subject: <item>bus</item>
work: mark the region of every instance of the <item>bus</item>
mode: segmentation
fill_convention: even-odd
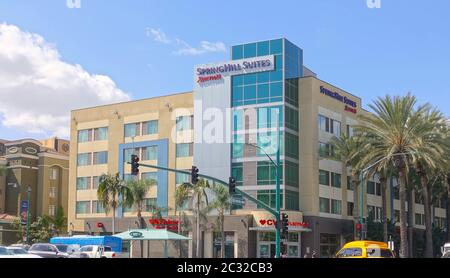
[[[111,236],[98,236],[80,235],[69,237],[54,237],[50,239],[50,243],[53,244],[79,245],[81,247],[88,245],[92,245],[107,246],[111,247],[112,251],[119,253],[123,252],[122,251],[122,239],[117,237]]]

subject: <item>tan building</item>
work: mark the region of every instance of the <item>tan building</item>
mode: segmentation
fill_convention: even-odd
[[[30,218],[32,222],[39,216],[48,215],[53,217],[56,213],[58,208],[62,207],[67,217],[68,192],[69,158],[69,141],[56,138],[52,138],[42,142],[34,139],[27,139],[5,142],[6,152],[4,158],[6,165],[6,174],[4,188],[4,213],[13,216],[19,216],[20,209],[22,201],[27,201],[28,197],[28,189],[31,188],[30,197]]]
[[[144,163],[180,169],[190,169],[193,164],[204,174],[213,176],[227,182],[229,177],[234,177],[239,188],[270,207],[275,208],[276,192],[275,167],[269,158],[275,160],[276,150],[280,150],[281,168],[281,210],[289,215],[289,236],[282,251],[289,257],[302,257],[314,251],[325,258],[331,256],[346,242],[354,238],[355,200],[359,200],[349,182],[350,171],[340,162],[332,158],[331,138],[345,134],[351,135],[359,114],[364,113],[361,99],[337,87],[318,79],[315,73],[303,66],[303,51],[285,38],[233,46],[230,61],[196,66],[194,70],[195,84],[192,92],[72,111],[69,192],[69,229],[75,233],[111,234],[111,215],[105,214],[97,199],[98,177],[105,173],[120,173],[125,180],[130,178],[130,166],[126,164],[134,150]],[[275,219],[258,205],[248,201],[240,203],[236,200],[225,222],[226,257],[273,257],[275,253]],[[147,203],[170,209],[163,218],[171,224],[178,219],[174,214],[174,194],[176,186],[190,180],[189,176],[141,168],[140,178],[156,179],[158,184],[148,195]],[[370,215],[380,220],[381,198],[379,182],[375,176],[364,188],[362,210],[364,218]],[[201,255],[205,257],[217,257],[220,252],[220,239],[213,224],[216,217],[214,213],[202,227]],[[116,233],[136,227],[136,213],[123,207],[117,213]],[[389,187],[388,218],[395,219],[398,206],[395,190],[395,182],[391,180]],[[423,228],[423,206],[416,203],[417,229]],[[435,218],[442,222],[446,210],[435,207]],[[153,221],[149,210],[144,213],[146,223],[158,228]],[[150,247],[152,255],[161,255],[162,251],[154,246]],[[171,256],[179,256],[176,248],[172,245]],[[195,247],[190,244],[188,255],[195,254]],[[195,236],[195,227],[191,227],[189,235]],[[278,133],[281,143],[278,147]]]

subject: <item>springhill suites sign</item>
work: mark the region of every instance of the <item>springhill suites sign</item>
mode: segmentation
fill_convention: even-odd
[[[225,76],[231,76],[236,75],[253,73],[257,72],[270,71],[275,69],[274,58],[273,54],[272,55],[264,56],[246,59],[239,60],[235,60],[230,62],[220,63],[212,65],[205,65],[196,67],[196,82],[200,84],[213,81],[221,80]]]
[[[357,112],[357,103],[354,101],[342,95],[335,91],[334,92],[322,86],[320,86],[320,92],[323,94],[333,98],[345,104],[345,111],[347,111],[356,114]]]

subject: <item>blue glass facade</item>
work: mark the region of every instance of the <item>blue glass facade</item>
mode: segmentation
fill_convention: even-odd
[[[298,210],[298,192],[292,190],[298,190],[299,176],[294,174],[293,165],[297,167],[298,174],[299,127],[298,112],[299,105],[298,88],[298,78],[303,77],[303,50],[286,39],[282,38],[232,46],[231,59],[236,60],[270,55],[274,55],[274,71],[269,71],[233,76],[231,80],[231,106],[235,108],[233,116],[233,134],[234,142],[232,146],[232,164],[237,166],[239,159],[245,158],[245,130],[249,124],[246,120],[243,111],[250,105],[256,109],[256,141],[257,145],[270,155],[275,155],[277,148],[277,134],[276,130],[277,124],[273,112],[279,112],[281,145],[281,154],[284,158],[282,162],[283,166],[283,180],[286,180],[286,158],[290,159],[288,177],[290,190],[282,190],[287,193],[283,195],[282,202],[287,210]],[[258,149],[255,153],[259,160],[265,157],[264,152]],[[267,195],[267,190],[258,190],[257,195],[261,197]],[[246,167],[241,167],[239,171],[245,176]],[[259,168],[264,169],[259,166],[257,174],[263,176],[269,173],[259,173]],[[275,182],[271,180],[268,185],[275,186]]]

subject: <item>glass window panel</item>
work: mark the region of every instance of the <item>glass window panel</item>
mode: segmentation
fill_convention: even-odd
[[[244,77],[243,84],[246,85],[251,85],[256,84],[257,74],[255,73],[251,73],[253,74],[248,74],[244,75]]]
[[[276,39],[278,40],[274,40],[270,41],[270,53],[273,54],[281,54],[282,52],[282,39]]]
[[[90,130],[82,130],[78,131],[78,143],[80,143],[92,141],[92,130],[88,129]]]
[[[93,179],[92,186],[93,184],[93,189],[97,190],[100,183],[100,176],[94,176]]]
[[[106,127],[101,127],[103,128],[98,128],[94,129],[94,140],[97,141],[101,141],[108,140],[108,128]]]
[[[283,67],[282,68],[283,64],[283,60],[282,55],[276,55],[275,58],[275,70],[278,71],[282,71]]]
[[[244,89],[244,99],[248,100],[252,99],[256,99],[256,86],[254,85],[250,86],[245,86]]]
[[[157,134],[158,132],[158,121],[156,120],[151,120],[153,121],[144,122],[143,125],[143,135],[148,135]]]
[[[252,44],[248,44],[244,45],[244,58],[251,58],[256,56],[256,52],[257,46],[256,48],[256,43],[250,43]]]
[[[145,172],[147,173],[142,173],[141,179],[144,180],[152,181],[153,180],[156,185],[158,180],[157,176],[157,172]]]
[[[244,85],[243,84],[244,75],[237,75],[233,77],[232,78],[233,87],[240,86]]]
[[[340,215],[342,213],[342,209],[341,206],[342,202],[339,200],[331,200],[331,213],[334,214]]]
[[[78,177],[77,180],[76,184],[77,190],[89,190],[91,186],[91,178],[89,177]]]
[[[91,201],[80,201],[76,202],[76,213],[79,214],[87,214],[91,213],[90,202]]]
[[[271,71],[270,74],[270,81],[273,82],[282,81],[283,77],[283,72],[281,71]]]
[[[156,146],[152,146],[148,147],[144,147],[142,150],[142,160],[157,160],[158,158],[158,147]]]
[[[138,123],[132,123],[130,124],[125,124],[124,129],[124,136],[127,137],[133,137],[140,136],[140,134],[139,130],[140,124]]]
[[[329,174],[331,173],[327,172],[329,171],[319,170],[319,184],[325,185],[329,186]]]
[[[237,45],[239,46],[233,46],[232,49],[232,59],[235,60],[242,59],[243,57],[243,46],[241,45]]]
[[[190,178],[191,178],[189,174],[176,173],[176,184],[181,184],[185,183],[190,182]],[[189,171],[191,170],[187,170],[185,171]]]
[[[332,181],[331,187],[332,186],[337,188],[341,188],[341,174],[333,173],[331,173]]]
[[[321,198],[323,197],[319,198],[320,205],[319,203],[320,208],[320,212],[325,213],[330,213],[330,203],[329,199],[325,198]]]
[[[84,166],[91,165],[91,153],[85,153],[81,154],[78,154],[77,159],[77,165],[80,166]]]
[[[283,96],[282,95],[282,91],[283,85],[282,87],[282,82],[275,82],[270,84],[270,93],[271,97]]]
[[[268,98],[269,96],[269,84],[261,84],[259,85],[258,86],[258,90],[257,95],[258,93],[258,98]]]
[[[243,100],[243,87],[235,87],[234,86],[233,91],[232,97],[234,101],[237,100]]]
[[[270,72],[268,71],[264,72],[257,73],[257,82],[260,83],[266,83],[270,81]]]
[[[94,165],[105,164],[109,163],[108,162],[108,152],[106,151],[102,151],[104,152],[94,152],[93,159]]]
[[[176,156],[179,157],[188,157],[192,156],[192,143],[185,143],[181,144],[177,144],[176,147]]]
[[[266,41],[262,42],[258,42],[257,45],[257,54],[258,56],[262,56],[269,55],[270,53],[270,43],[269,41]]]

